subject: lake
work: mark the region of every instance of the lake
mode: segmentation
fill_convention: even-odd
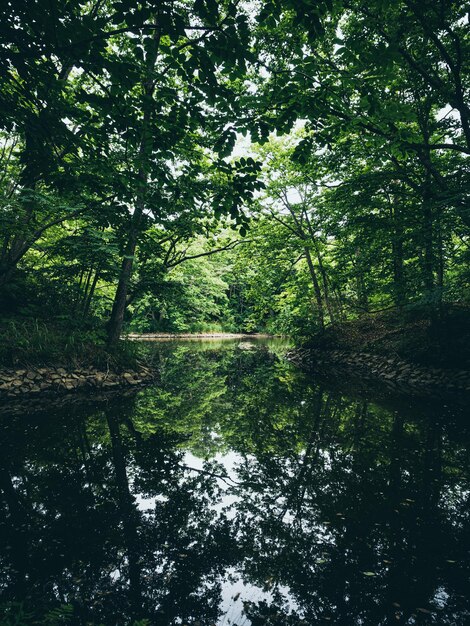
[[[285,341],[173,341],[148,344],[160,380],[154,386],[106,396],[73,396],[29,410],[3,410],[0,415],[0,624],[140,624],[203,626],[440,624],[459,626],[470,623],[470,428],[466,407],[447,400],[411,398],[306,375],[284,360]]]

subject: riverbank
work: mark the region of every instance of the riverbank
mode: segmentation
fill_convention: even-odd
[[[352,352],[337,350],[322,350],[311,348],[297,348],[287,353],[287,358],[296,365],[303,369],[325,375],[340,377],[346,376],[358,379],[381,382],[405,392],[429,393],[441,390],[450,393],[470,393],[470,370],[447,369],[419,366],[411,362],[395,357],[388,357],[362,352]]]
[[[139,386],[152,381],[154,377],[151,365],[147,361],[146,350],[133,341],[121,341],[111,349],[106,344],[106,338],[103,330],[77,328],[70,330],[67,325],[33,319],[13,320],[2,320],[0,327],[0,398],[15,398],[70,393],[80,390],[96,391]]]
[[[69,369],[61,367],[42,367],[23,369],[4,368],[0,370],[0,397],[14,398],[29,395],[56,393],[68,393],[80,390],[106,390],[121,387],[136,387],[152,382],[155,378],[155,374],[150,368],[141,366],[137,369],[129,369],[122,372],[115,372],[108,370],[102,370],[92,367],[85,367]]]
[[[408,315],[407,319],[398,318],[396,314],[369,316],[329,328],[323,333],[315,336],[301,346],[289,352],[287,358],[303,369],[338,376],[350,376],[367,380],[381,381],[390,385],[400,386],[408,391],[427,392],[438,389],[450,392],[470,393],[470,319],[468,311],[452,311],[443,320],[433,321],[418,314]]]

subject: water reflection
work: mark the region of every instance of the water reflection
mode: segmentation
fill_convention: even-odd
[[[372,400],[365,395],[346,395],[324,384],[309,380],[276,356],[283,347],[261,344],[256,350],[230,342],[223,344],[159,344],[152,347],[162,383],[129,397],[2,416],[0,472],[0,583],[2,624],[185,624],[189,625],[422,624],[461,625],[470,621],[469,577],[469,427],[460,408],[416,401]]]

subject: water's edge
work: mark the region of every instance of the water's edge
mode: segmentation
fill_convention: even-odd
[[[305,371],[324,373],[334,377],[340,377],[346,375],[357,378],[384,383],[403,392],[416,393],[433,393],[439,390],[462,393],[466,394],[470,393],[470,370],[452,370],[420,366],[408,361],[392,356],[384,356],[361,352],[353,352],[337,350],[323,350],[311,348],[295,348],[287,353],[286,358]]]

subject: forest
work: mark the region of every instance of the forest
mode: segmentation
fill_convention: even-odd
[[[360,334],[365,329],[409,326],[411,336],[444,327],[467,337],[470,292],[469,183],[470,128],[468,7],[459,1],[377,0],[167,0],[6,0],[0,7],[0,331],[0,361],[7,364],[118,350],[118,339],[130,332],[268,332],[305,340],[341,327]]]
[[[0,5],[0,626],[458,626],[470,623],[470,424],[470,4],[455,0],[1,0]]]

